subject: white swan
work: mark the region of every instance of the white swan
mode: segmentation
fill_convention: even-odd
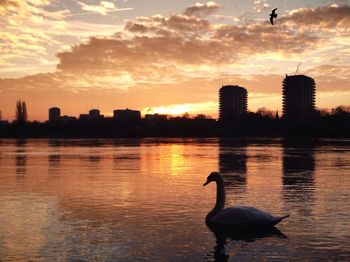
[[[215,181],[217,185],[217,195],[216,204],[212,211],[210,211],[206,217],[206,223],[209,227],[213,228],[228,228],[226,227],[235,228],[245,229],[252,228],[272,228],[283,219],[288,217],[290,215],[286,215],[281,217],[275,217],[262,211],[256,209],[252,207],[247,207],[243,206],[237,207],[232,207],[224,209],[225,203],[225,194],[224,181],[221,175],[217,172],[212,172],[207,178],[207,180],[203,186],[207,185],[211,182]]]

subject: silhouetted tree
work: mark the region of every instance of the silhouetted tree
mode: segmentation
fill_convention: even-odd
[[[0,122],[2,119],[2,111],[0,109]]]
[[[16,116],[16,122],[21,123],[25,123],[27,120],[27,112],[26,103],[24,101],[18,100],[16,104],[16,113],[15,118]]]
[[[347,116],[350,112],[350,107],[342,106],[337,106],[339,107],[334,108],[331,110],[331,114],[334,115]]]
[[[330,113],[328,109],[324,108],[321,108],[315,111],[318,111],[318,115],[322,117],[329,116]]]
[[[183,114],[182,117],[184,119],[189,119],[190,117],[189,112],[188,114],[187,112]]]
[[[274,114],[273,111],[270,110],[264,107],[260,108],[259,108],[256,113],[259,115],[264,116],[262,117],[267,117],[271,119],[274,118]]]
[[[210,117],[203,114],[199,114],[195,116],[194,119],[210,119]]]
[[[277,120],[281,119],[280,118],[278,111],[278,109],[275,114],[275,115],[274,119]]]

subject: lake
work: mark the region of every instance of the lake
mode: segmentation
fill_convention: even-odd
[[[215,261],[350,261],[350,139],[332,139],[293,141],[282,139],[128,139],[20,140],[0,139],[0,261]],[[253,206],[275,215],[291,214],[289,218],[277,225],[279,232],[275,234],[240,236],[217,236],[206,227],[204,219],[215,203],[216,189],[214,184],[203,187],[206,178],[211,171],[220,171],[224,176],[226,188],[226,206],[237,205]]]

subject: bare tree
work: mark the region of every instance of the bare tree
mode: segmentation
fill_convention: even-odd
[[[26,103],[24,101],[18,100],[16,104],[16,122],[21,123],[25,123],[27,120],[27,112]]]

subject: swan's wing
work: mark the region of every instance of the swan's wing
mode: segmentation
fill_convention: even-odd
[[[278,8],[276,8],[272,10],[272,14],[276,14],[275,13]]]
[[[212,219],[212,223],[219,224],[224,226],[241,227],[261,227],[268,226],[272,225],[276,218],[264,212],[254,208],[250,207],[230,207],[232,208],[227,208],[221,211],[216,215]]]

